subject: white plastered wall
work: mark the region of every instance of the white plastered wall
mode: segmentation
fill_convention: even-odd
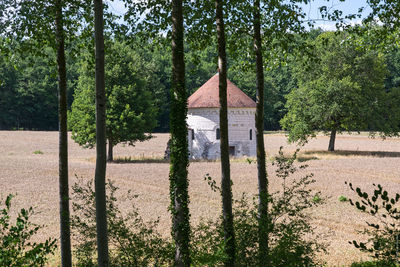
[[[187,118],[188,127],[194,131],[194,138],[190,135],[189,139],[190,157],[194,159],[199,159],[203,158],[212,159],[220,158],[220,143],[217,139],[216,132],[219,127],[219,108],[197,108],[188,110],[188,120]],[[252,157],[256,156],[255,120],[255,108],[228,108],[228,119],[229,145],[233,147],[235,157],[240,157],[245,156]],[[252,140],[250,140],[250,129],[252,132]]]

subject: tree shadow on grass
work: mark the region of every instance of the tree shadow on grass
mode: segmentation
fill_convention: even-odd
[[[169,159],[165,159],[160,157],[159,158],[153,157],[144,157],[140,156],[142,157],[115,157],[113,161],[108,163],[121,164],[125,164],[150,163],[148,164],[155,163],[165,163],[169,164],[170,163]],[[191,163],[200,162],[212,162],[210,163],[220,162],[220,159],[189,159],[190,164]],[[243,157],[244,158],[239,158],[231,157],[231,162],[247,162],[247,158]]]
[[[382,157],[380,158],[389,157],[400,157],[400,152],[384,151],[369,151],[349,150],[344,150],[328,151],[324,151],[320,150],[318,151],[306,151],[302,153],[305,155],[316,155],[325,156],[332,155],[349,157],[354,156],[375,157]]]
[[[168,159],[160,158],[155,158],[147,157],[149,158],[143,157],[117,157],[119,158],[115,158],[111,163],[120,164],[127,164],[132,163],[130,164],[141,163],[168,163],[169,165],[169,161]]]
[[[297,161],[302,162],[313,160],[319,160],[325,157],[333,156],[346,157],[350,157],[357,156],[366,157],[393,158],[400,157],[400,152],[384,151],[370,151],[348,150],[338,150],[334,151],[316,150],[312,150],[310,151],[305,151],[301,153],[297,156]],[[132,164],[145,163],[149,164],[154,163],[163,164],[169,164],[169,159],[160,158],[152,157],[119,157],[114,159],[111,163],[120,164]],[[190,163],[199,162],[219,162],[219,159],[209,160],[211,159],[190,159]],[[231,162],[246,162],[246,158],[231,158]]]
[[[319,158],[314,156],[297,156],[296,160],[299,162],[304,162],[312,160],[319,160]]]

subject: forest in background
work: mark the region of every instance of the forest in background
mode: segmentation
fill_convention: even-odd
[[[24,53],[15,52],[10,58],[0,52],[0,130],[58,130],[57,99],[57,87],[56,56],[52,49],[48,48],[43,50],[47,57]],[[171,84],[170,80],[171,58],[170,46],[166,38],[160,36],[158,40],[129,39],[121,37],[112,37],[106,43],[106,49],[114,43],[121,43],[139,60],[132,62],[137,70],[136,76],[149,81],[141,84],[142,89],[150,92],[157,110],[157,125],[153,132],[169,132],[169,126],[170,101],[169,95]],[[275,63],[265,65],[265,93],[264,130],[281,130],[280,121],[287,112],[286,103],[286,97],[298,84],[295,73],[297,65],[305,56],[294,51]],[[192,49],[187,45],[185,51],[187,65],[186,72],[186,86],[189,96],[217,72],[217,51],[215,46],[208,46],[201,51]],[[242,54],[237,50],[234,55],[228,55],[228,78],[254,100],[256,95],[256,78],[253,69],[254,62],[245,57],[245,49]],[[89,45],[77,44],[73,47],[80,52],[75,56],[67,51],[68,109],[70,110],[79,78],[82,72],[82,66],[86,64],[94,64],[87,54],[94,48]],[[400,86],[400,51],[397,47],[384,51],[386,73],[385,84],[386,91],[397,90]],[[298,37],[297,42],[301,43],[305,39],[314,39],[324,31],[317,29]],[[355,130],[380,130],[368,125],[366,129],[353,129]],[[4,49],[6,44],[2,42],[0,50]]]

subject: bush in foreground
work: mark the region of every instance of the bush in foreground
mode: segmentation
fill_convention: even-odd
[[[107,197],[106,201],[107,205],[108,234],[110,249],[110,266],[154,266],[171,265],[173,261],[173,253],[172,244],[167,240],[162,238],[156,229],[159,221],[145,222],[138,213],[138,209],[133,205],[131,210],[125,215],[119,209],[115,195],[118,189],[110,180],[107,184]],[[97,254],[96,235],[96,225],[95,194],[93,187],[93,183],[90,179],[86,184],[78,183],[73,186],[73,202],[72,207],[74,214],[71,218],[71,224],[74,235],[79,242],[76,248],[75,253],[79,266],[96,266],[96,262],[95,258]],[[128,191],[126,196],[130,201],[137,197]]]
[[[355,240],[348,243],[352,244],[361,251],[371,254],[377,261],[372,263],[377,265],[370,265],[373,266],[396,266],[400,255],[400,210],[399,208],[400,194],[396,193],[393,197],[379,184],[373,184],[375,188],[371,195],[359,188],[354,188],[352,183],[348,183],[349,188],[356,193],[359,199],[355,200],[349,199],[350,204],[362,212],[369,215],[370,219],[366,221],[367,227],[366,229],[359,232],[369,237],[368,238],[367,242],[359,242]]]
[[[49,254],[53,254],[56,247],[56,240],[50,238],[42,243],[31,242],[30,239],[43,227],[32,223],[29,219],[34,213],[32,206],[28,209],[21,209],[18,213],[15,222],[11,217],[11,203],[13,196],[11,194],[7,196],[3,207],[0,206],[0,266],[43,266],[47,261],[47,257]]]
[[[312,266],[320,264],[316,258],[316,254],[325,251],[325,245],[319,235],[315,233],[314,228],[311,224],[311,217],[308,212],[311,208],[322,204],[324,200],[321,196],[318,201],[314,201],[314,195],[320,196],[319,192],[313,192],[308,186],[315,182],[312,174],[306,175],[298,179],[289,177],[300,169],[305,169],[306,165],[295,167],[296,153],[291,157],[285,157],[281,151],[273,164],[277,166],[276,175],[281,181],[281,190],[270,196],[269,223],[269,230],[270,250],[268,254],[271,266]],[[236,261],[236,266],[259,266],[258,257],[258,206],[255,197],[252,202],[244,193],[241,198],[235,201],[233,210],[237,252]],[[192,246],[193,253],[192,258],[195,266],[214,266],[222,263],[224,259],[223,248],[224,243],[223,238],[222,220],[203,222],[193,229]],[[212,190],[219,192],[220,190],[213,179],[206,174],[206,178]]]
[[[271,266],[312,266],[317,265],[316,254],[325,250],[320,237],[316,235],[310,221],[309,209],[322,204],[324,199],[320,197],[318,202],[313,199],[315,195],[320,196],[318,192],[313,192],[308,186],[315,182],[310,174],[297,179],[289,177],[299,169],[294,166],[296,154],[288,158],[281,152],[274,162],[277,167],[276,174],[282,182],[281,190],[270,196],[269,224],[270,234],[270,250],[268,254]],[[110,262],[112,266],[173,266],[174,248],[171,240],[162,237],[156,230],[159,221],[145,222],[140,216],[136,207],[132,206],[132,210],[127,215],[123,215],[119,208],[115,194],[117,189],[110,181],[107,185],[107,209],[110,250]],[[77,184],[73,185],[73,204],[72,229],[79,242],[75,253],[79,266],[95,266],[96,246],[95,204],[94,199],[95,195],[91,180],[84,185]],[[236,259],[236,266],[258,266],[258,208],[256,196],[252,202],[247,195],[243,194],[241,198],[234,201],[234,223],[237,253]],[[218,266],[222,264],[226,256],[224,252],[224,238],[221,218],[204,221],[191,229],[191,256],[193,266]],[[205,178],[214,192],[221,192],[216,182],[208,174]],[[128,192],[127,197],[131,200],[135,197]],[[300,166],[301,170],[306,167]]]

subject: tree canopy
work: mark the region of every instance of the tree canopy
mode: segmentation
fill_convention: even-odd
[[[57,130],[57,106],[53,104],[57,96],[56,91],[57,85],[56,72],[52,68],[55,56],[51,49],[45,49],[48,54],[46,59],[35,55],[23,56],[17,53],[10,57],[0,55],[0,94],[6,97],[0,97],[1,104],[0,121],[0,129],[16,129]],[[171,67],[169,49],[157,44],[130,39],[130,44],[147,66],[146,78],[150,83],[148,88],[154,96],[154,105],[158,107],[156,132],[169,132],[170,95],[169,91],[171,86],[170,77],[170,71]],[[271,64],[265,64],[265,97],[264,130],[280,130],[281,126],[279,122],[287,112],[286,95],[299,85],[295,73],[297,66],[294,55],[290,55],[287,59]],[[186,87],[189,95],[217,72],[215,46],[211,45],[198,52],[186,47]],[[234,58],[230,57],[228,63],[228,78],[247,94],[254,99],[256,95],[255,74],[253,69],[241,66],[241,62],[252,60],[247,57],[241,56]],[[78,72],[82,63],[86,61],[88,56],[84,50],[76,47],[80,52],[76,57],[72,57],[69,48],[67,52],[68,105],[69,109],[73,100],[74,92],[78,86],[78,79],[82,72]],[[385,91],[395,94],[398,87],[398,56],[397,47],[380,52],[384,55],[388,70],[385,85]],[[356,130],[373,130],[378,131],[377,125],[369,125]],[[307,34],[309,38],[313,38],[322,31],[313,31]],[[390,115],[394,115],[395,111],[386,111]],[[391,109],[395,109],[395,103],[391,103]],[[28,89],[31,93],[27,95],[24,91]],[[35,105],[26,105],[29,101]],[[110,39],[109,43],[118,42]],[[2,50],[5,44],[1,44],[0,49]],[[397,98],[386,100],[392,102]],[[392,123],[391,127],[396,127]]]
[[[155,82],[152,75],[151,65],[146,64],[145,60],[133,49],[124,43],[118,42],[113,43],[109,43],[108,52],[106,58],[106,89],[107,105],[106,132],[109,148],[108,160],[113,160],[112,147],[121,142],[125,142],[131,145],[138,141],[142,141],[152,138],[150,134],[156,125],[156,121],[157,109],[153,102],[153,97],[152,93],[149,89],[150,84]],[[70,114],[69,127],[72,131],[72,136],[73,140],[82,146],[92,148],[95,143],[96,133],[95,129],[94,80],[94,72],[92,61],[88,60],[81,62],[81,66],[79,70],[80,74]]]
[[[281,121],[283,128],[289,130],[289,140],[304,142],[310,137],[314,137],[318,131],[331,132],[331,139],[329,150],[334,150],[334,140],[336,132],[349,131],[356,131],[362,129],[371,129],[388,131],[381,122],[382,114],[381,106],[385,105],[386,95],[384,83],[387,72],[384,55],[378,52],[369,50],[357,45],[357,40],[346,34],[338,34],[331,32],[320,34],[313,42],[315,46],[315,53],[317,60],[307,62],[303,61],[298,62],[295,70],[295,74],[299,85],[288,94],[286,107],[289,111]]]

